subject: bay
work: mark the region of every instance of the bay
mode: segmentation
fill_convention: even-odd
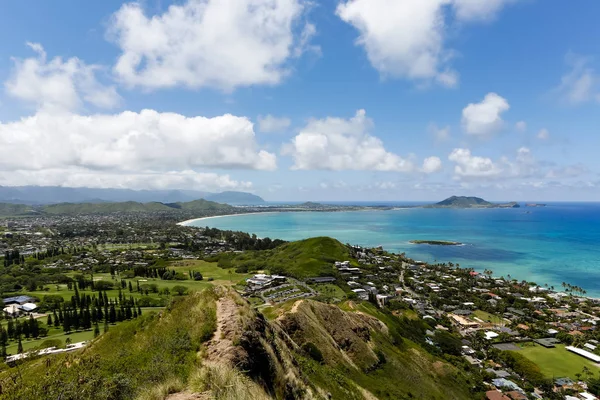
[[[541,208],[491,209],[449,209],[403,208],[381,211],[323,212],[289,212],[231,216],[197,220],[186,223],[191,226],[208,227],[254,233],[260,237],[280,238],[286,240],[296,240],[318,236],[331,236],[345,243],[371,247],[381,245],[387,250],[406,253],[410,258],[431,262],[451,262],[480,271],[491,269],[495,275],[536,282],[542,285],[547,284],[560,291],[564,282],[584,288],[589,296],[600,297],[600,203],[553,203]],[[460,242],[462,246],[411,245],[410,240],[442,240]]]

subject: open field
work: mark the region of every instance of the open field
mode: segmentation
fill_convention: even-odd
[[[190,270],[200,272],[204,278],[201,282],[188,279],[182,280],[164,280],[157,278],[151,278],[137,277],[123,280],[132,283],[133,289],[131,293],[128,288],[122,289],[123,295],[137,299],[147,296],[136,291],[138,280],[140,286],[155,284],[159,290],[165,288],[171,289],[175,286],[184,286],[190,291],[197,291],[202,290],[212,285],[228,285],[235,284],[251,276],[251,274],[239,274],[232,270],[230,271],[218,267],[216,263],[211,263],[200,260],[186,260],[171,262],[166,268],[173,269],[184,274],[187,278]],[[45,287],[45,290],[27,291],[20,294],[25,294],[42,299],[46,295],[58,295],[69,301],[74,294],[74,291],[68,289],[66,284],[50,284]],[[118,297],[118,286],[121,280],[118,276],[113,278],[109,273],[98,273],[94,274],[94,281],[102,280],[114,282],[115,288],[107,291],[107,296],[110,298]],[[80,295],[86,294],[92,296],[98,293],[87,289],[79,291]],[[148,292],[148,297],[157,299],[161,297],[157,293]],[[209,282],[209,277],[214,280]]]
[[[600,369],[597,365],[581,356],[577,355],[566,350],[564,345],[558,345],[554,348],[545,348],[536,344],[533,346],[521,346],[519,353],[528,358],[539,366],[543,374],[549,378],[569,377],[576,380],[575,374],[581,373],[584,367],[589,368],[595,374],[599,373]]]
[[[330,283],[324,284],[309,284],[310,287],[318,292],[320,297],[332,301],[341,301],[346,299],[346,295],[344,291],[338,286]]]
[[[184,260],[180,261],[175,261],[170,263],[168,267],[169,269],[173,269],[178,272],[181,272],[187,276],[189,270],[201,272],[205,281],[210,278],[214,279],[213,284],[222,285],[236,284],[240,281],[253,276],[253,274],[236,273],[234,268],[228,269],[221,268],[215,263],[208,262],[201,260]]]
[[[500,317],[496,315],[491,314],[482,310],[477,310],[473,312],[473,316],[478,318],[484,321],[485,322],[487,322],[495,324],[502,324],[506,322]]]

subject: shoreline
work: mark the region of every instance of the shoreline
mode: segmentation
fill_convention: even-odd
[[[195,221],[205,220],[226,217],[230,217],[250,215],[266,214],[270,214],[279,213],[282,211],[269,211],[267,212],[257,212],[245,213],[231,214],[211,216],[205,217],[195,218],[179,222],[175,225],[184,226],[190,226],[189,224]]]

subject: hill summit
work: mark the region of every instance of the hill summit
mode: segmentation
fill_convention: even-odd
[[[452,196],[429,207],[442,208],[517,208],[521,206],[518,203],[514,202],[498,204],[489,202],[483,199],[478,197],[458,196]]]

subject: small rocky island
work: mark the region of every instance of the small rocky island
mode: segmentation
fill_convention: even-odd
[[[519,208],[520,206],[517,202],[503,203],[492,203],[478,197],[456,196],[452,196],[442,201],[431,205],[424,206],[427,208]]]
[[[410,243],[413,244],[426,245],[447,246],[458,246],[463,244],[459,242],[450,241],[432,240],[431,240],[411,240]]]

